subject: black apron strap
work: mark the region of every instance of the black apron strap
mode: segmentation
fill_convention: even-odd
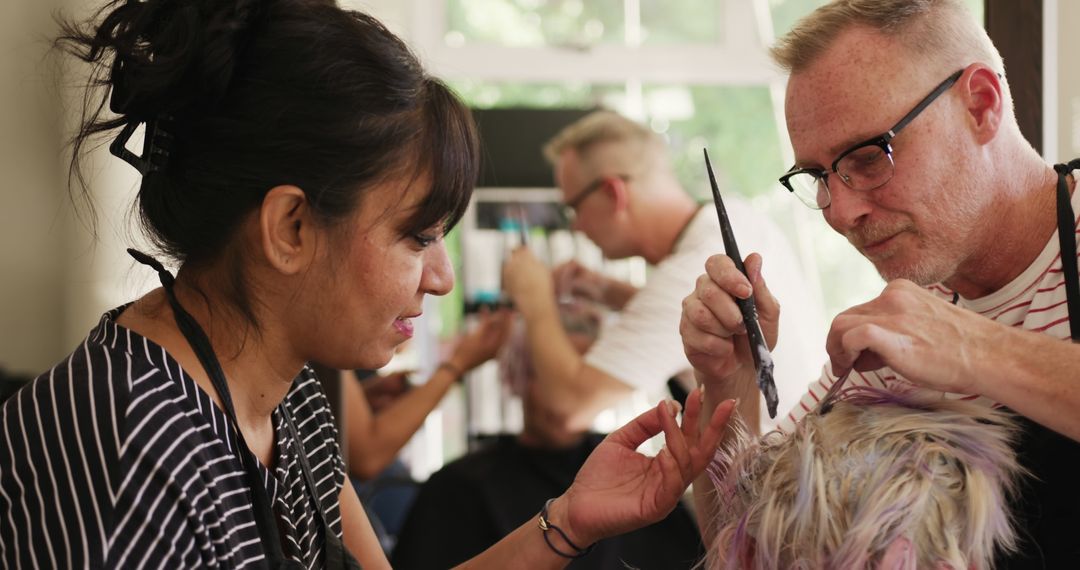
[[[266,485],[240,428],[225,376],[208,338],[195,319],[180,305],[173,288],[175,281],[171,273],[152,257],[129,247],[128,253],[137,261],[154,269],[158,274],[173,311],[177,326],[194,351],[222,401],[226,414],[234,425],[238,446],[236,453],[244,469],[248,485],[251,491],[253,514],[263,547],[268,567],[274,570],[289,570],[303,568],[299,563],[285,557],[281,542],[280,530],[266,489]],[[322,506],[316,502],[316,510],[322,518]],[[324,527],[324,534],[331,534],[325,524],[323,517]],[[304,457],[302,445],[299,456]]]
[[[1070,319],[1070,331],[1073,342],[1080,342],[1080,276],[1077,265],[1076,228],[1076,219],[1071,204],[1071,200],[1067,185],[1066,176],[1074,170],[1080,169],[1080,159],[1076,159],[1066,164],[1058,164],[1053,167],[1058,174],[1057,193],[1057,204],[1058,232],[1061,254],[1062,270],[1064,274],[1068,312]]]
[[[317,512],[324,529],[326,559],[324,567],[333,569],[340,568],[346,570],[360,570],[360,565],[347,551],[342,542],[335,533],[329,532],[329,525],[318,497],[317,486],[312,473],[306,453],[304,453],[298,430],[287,407],[282,406],[281,411],[286,421],[286,425],[292,438],[300,447],[298,453],[303,473],[307,483],[307,487],[317,508]],[[352,484],[346,480],[345,485]]]

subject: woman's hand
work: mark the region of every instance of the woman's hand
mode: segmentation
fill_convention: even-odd
[[[659,521],[671,512],[689,485],[712,460],[734,407],[734,400],[728,400],[719,405],[701,434],[699,428],[699,416],[702,406],[700,389],[693,389],[688,398],[681,429],[677,422],[678,404],[672,401],[664,401],[605,438],[583,465],[570,488],[552,504],[549,510],[549,520],[564,530],[576,544],[583,547],[600,539],[624,533]],[[635,451],[640,445],[663,430],[667,443],[655,457],[648,457]]]

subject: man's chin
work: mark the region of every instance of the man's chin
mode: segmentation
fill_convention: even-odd
[[[905,279],[924,287],[944,281],[953,273],[925,262],[912,262],[902,263],[895,259],[878,262],[872,262],[880,276],[887,282],[899,279]]]

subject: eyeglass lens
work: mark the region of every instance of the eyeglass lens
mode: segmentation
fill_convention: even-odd
[[[892,156],[881,144],[872,143],[851,150],[836,162],[836,175],[845,185],[854,190],[861,191],[873,190],[885,184],[892,178],[894,167]],[[808,171],[791,176],[788,181],[797,197],[812,208],[820,209],[828,206],[832,200],[826,179],[828,175],[820,176]]]

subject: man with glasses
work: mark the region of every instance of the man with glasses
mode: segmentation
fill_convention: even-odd
[[[779,179],[799,200],[822,212],[825,221],[870,260],[889,284],[877,298],[841,313],[833,322],[826,344],[832,366],[789,415],[782,429],[790,430],[843,374],[848,384],[935,391],[941,395],[1009,409],[1018,414],[1022,430],[1015,446],[1022,464],[1034,477],[1026,481],[1014,506],[1022,539],[1018,552],[1000,556],[997,568],[1074,568],[1080,549],[1075,530],[1080,517],[1080,443],[1080,345],[1067,341],[1080,338],[1075,238],[1080,205],[1070,173],[1078,164],[1051,166],[1021,136],[999,53],[960,0],[836,0],[809,15],[773,47],[773,56],[790,74],[784,110],[797,163]],[[743,407],[757,404],[751,360],[741,350],[734,297],[754,294],[766,338],[776,338],[779,309],[762,278],[744,279],[725,256],[712,256],[693,293],[686,298],[681,326],[685,349],[706,392],[707,410],[725,398],[743,396]],[[747,264],[752,276],[761,259],[753,255]],[[704,501],[712,498],[700,488],[694,492]]]
[[[562,130],[545,148],[575,228],[597,244],[608,260],[640,255],[652,266],[642,290],[570,262],[551,272],[524,248],[514,254],[505,267],[504,285],[527,324],[529,345],[536,362],[538,391],[546,409],[560,415],[567,430],[589,429],[597,413],[619,402],[636,388],[659,394],[670,377],[681,376],[691,385],[690,370],[678,332],[682,298],[693,285],[704,259],[724,246],[713,207],[702,209],[680,184],[670,164],[664,140],[646,127],[610,111],[595,112]],[[819,305],[806,290],[799,264],[782,231],[729,192],[725,198],[741,247],[768,255],[772,263],[764,271],[780,284],[792,310],[785,312],[785,327],[820,341],[800,344],[794,334],[776,357],[776,379],[781,398],[794,402],[805,391],[807,367],[820,367],[823,360],[824,322]],[[595,345],[583,356],[573,351],[558,323],[558,299],[569,293],[586,296],[619,312],[616,322],[606,322]]]

